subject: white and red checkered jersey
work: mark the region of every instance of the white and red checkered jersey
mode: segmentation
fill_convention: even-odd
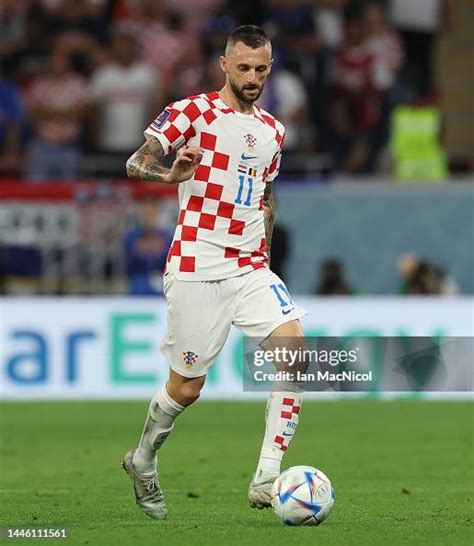
[[[219,97],[217,92],[187,98],[168,105],[144,132],[158,139],[166,153],[177,151],[178,155],[186,146],[200,146],[204,151],[202,161],[191,179],[180,184],[178,189],[180,210],[174,238],[168,254],[167,271],[173,273],[179,280],[216,280],[232,277],[267,266],[268,259],[265,240],[263,198],[265,186],[277,176],[281,157],[284,135],[284,126],[265,111],[254,105],[254,114],[246,115],[229,108]]]

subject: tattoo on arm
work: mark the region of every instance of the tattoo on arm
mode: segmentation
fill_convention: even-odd
[[[275,213],[275,203],[272,191],[272,182],[267,182],[264,192],[264,222],[265,228],[266,248],[269,259],[270,259],[271,245],[274,223]]]
[[[160,163],[160,159],[164,157],[165,153],[161,144],[154,136],[147,136],[146,142],[128,159],[126,164],[127,174],[130,178],[151,181],[166,182],[163,177],[170,171]]]

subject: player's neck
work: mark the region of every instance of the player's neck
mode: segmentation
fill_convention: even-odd
[[[250,115],[254,113],[254,102],[247,102],[239,100],[233,92],[225,85],[219,92],[219,97],[226,105],[234,110],[243,114]]]

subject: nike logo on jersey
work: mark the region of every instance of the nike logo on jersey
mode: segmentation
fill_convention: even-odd
[[[282,432],[283,436],[293,436],[294,433],[289,433],[283,432],[283,434]]]
[[[286,315],[290,313],[290,312],[294,310],[294,307],[291,308],[286,310],[282,309],[282,314]]]
[[[241,158],[241,160],[247,161],[248,160],[257,159],[258,156],[248,156],[244,153],[242,153]]]

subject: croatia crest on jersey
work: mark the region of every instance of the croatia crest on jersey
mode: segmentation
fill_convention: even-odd
[[[183,352],[183,358],[185,365],[187,369],[191,369],[197,361],[199,356],[195,353],[191,351],[185,351],[187,352]]]
[[[245,145],[246,143],[249,152],[253,152],[257,142],[256,136],[255,138],[252,134],[246,134],[244,137]]]

